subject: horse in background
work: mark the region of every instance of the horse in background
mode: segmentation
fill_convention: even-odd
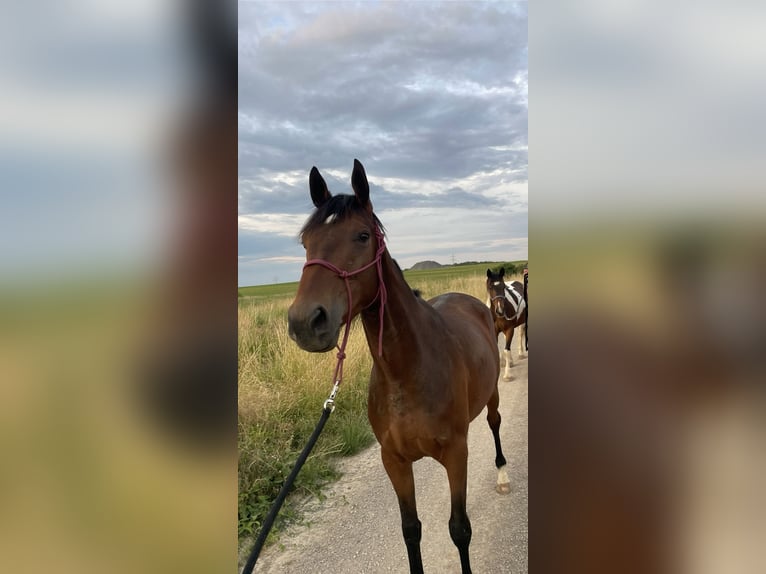
[[[511,370],[513,364],[511,348],[511,343],[515,328],[520,326],[521,334],[519,341],[519,358],[526,358],[525,342],[526,338],[527,306],[524,290],[524,286],[520,281],[504,282],[505,269],[501,268],[499,273],[493,273],[491,269],[487,269],[486,291],[488,296],[487,304],[492,310],[494,319],[495,337],[502,332],[505,337],[505,347],[501,361],[501,367],[504,363],[503,380],[508,381],[512,379]]]

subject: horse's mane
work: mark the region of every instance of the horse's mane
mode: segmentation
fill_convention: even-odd
[[[395,259],[392,259],[396,271],[397,271],[400,278],[403,282],[409,286],[409,284],[404,275],[403,271],[398,263]],[[422,300],[422,292],[418,289],[410,288],[415,297]]]
[[[366,208],[360,205],[356,197],[352,195],[341,195],[333,196],[321,206],[316,208],[299,232],[299,237],[319,226],[323,225],[328,218],[333,217],[337,220],[341,220],[351,215],[356,214],[371,217],[373,221],[385,235],[385,231],[380,221],[374,213],[370,213]]]

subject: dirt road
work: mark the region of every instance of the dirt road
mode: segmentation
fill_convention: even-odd
[[[294,527],[283,534],[281,542],[263,551],[255,568],[257,574],[347,574],[409,573],[405,546],[402,538],[397,500],[380,460],[380,447],[376,445],[342,462],[343,477],[327,491],[327,500],[311,502],[307,507],[306,524]],[[528,413],[528,360],[516,360],[512,372],[514,379],[509,382],[500,381],[501,438],[511,484],[511,494],[501,496],[494,491],[497,475],[494,465],[494,447],[491,433],[486,422],[486,410],[472,422],[469,431],[469,467],[467,509],[473,532],[470,553],[473,572],[477,574],[527,573],[528,445],[527,441]],[[448,523],[450,504],[446,471],[433,459],[423,459],[414,465],[418,511],[422,526],[422,552],[424,571],[432,573],[461,573],[458,554],[449,536]],[[514,344],[514,358],[518,352]]]

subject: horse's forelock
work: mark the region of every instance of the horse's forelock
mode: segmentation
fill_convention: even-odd
[[[501,277],[498,273],[491,273],[491,271],[488,275],[487,282],[488,287],[498,286],[500,284],[504,284]]]
[[[319,207],[317,207],[301,229],[299,235],[301,237],[306,233],[328,222],[340,222],[349,216],[356,214],[369,217],[371,215],[374,223],[378,226],[382,233],[384,233],[383,227],[376,215],[368,211],[365,207],[361,206],[355,195],[333,195],[329,200]]]

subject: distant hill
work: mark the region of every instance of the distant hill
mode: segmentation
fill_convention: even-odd
[[[433,269],[443,267],[442,265],[434,261],[429,260],[423,261],[417,263],[410,268],[410,270],[422,270]]]

